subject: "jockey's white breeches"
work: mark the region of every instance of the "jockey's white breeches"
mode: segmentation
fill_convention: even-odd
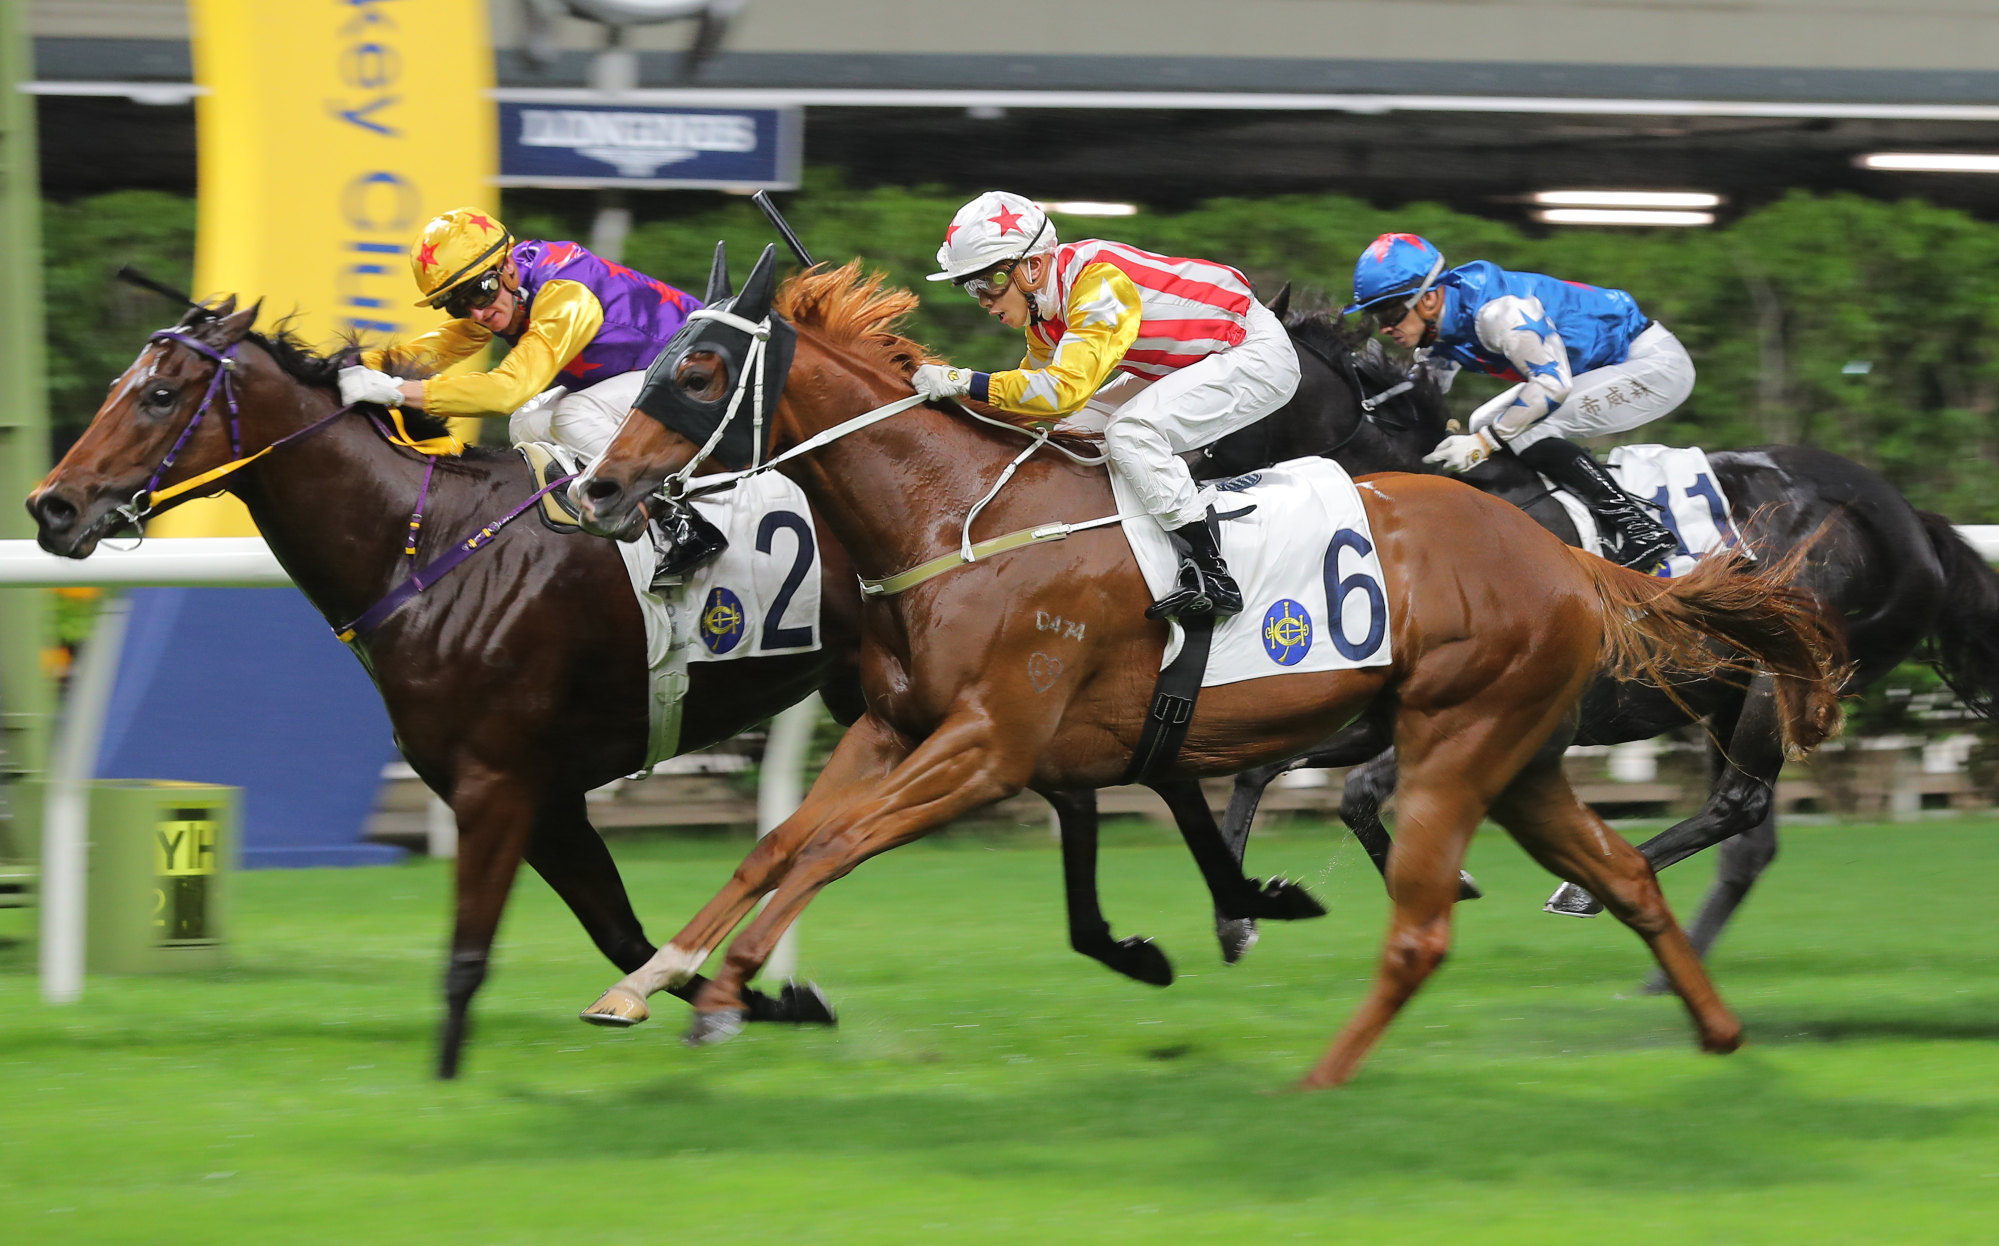
[[[1112,464],[1149,512],[1170,530],[1205,517],[1205,507],[1180,453],[1204,446],[1272,414],[1291,399],[1299,382],[1299,364],[1290,337],[1275,314],[1253,300],[1246,318],[1247,337],[1234,347],[1208,355],[1155,381],[1123,373],[1100,389],[1084,409],[1108,419],[1103,438]]]
[[[1626,359],[1574,376],[1570,392],[1559,407],[1518,434],[1507,437],[1507,444],[1516,451],[1551,437],[1577,440],[1629,431],[1672,412],[1690,396],[1695,382],[1694,363],[1676,336],[1656,322],[1633,339]],[[1504,413],[1514,391],[1509,390],[1473,413],[1471,431],[1481,431]]]
[[[587,389],[573,393],[560,386],[546,390],[517,409],[509,420],[509,436],[513,445],[529,441],[554,442],[572,451],[586,464],[593,462],[609,445],[635,403],[644,383],[646,371],[638,370],[611,377]]]

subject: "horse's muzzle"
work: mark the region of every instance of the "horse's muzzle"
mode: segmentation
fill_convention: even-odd
[[[615,480],[592,474],[580,478],[570,486],[569,495],[578,508],[581,527],[594,535],[625,541],[637,540],[649,518],[643,499]]]

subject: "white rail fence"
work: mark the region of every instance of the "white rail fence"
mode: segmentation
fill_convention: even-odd
[[[82,996],[90,783],[114,685],[127,615],[122,602],[111,602],[101,612],[66,697],[51,759],[45,806],[39,897],[41,930],[40,967],[42,995],[51,1003],[70,1002]],[[63,559],[44,552],[32,540],[0,540],[0,587],[283,586],[292,582],[260,537],[162,539],[126,549],[102,547],[88,560]],[[766,833],[800,803],[803,764],[817,703],[808,701],[773,723],[758,804],[759,833]],[[1960,526],[1957,531],[1989,561],[1999,563],[1999,525]],[[431,818],[431,848],[441,856],[455,851],[456,828],[440,801]],[[782,946],[776,960],[789,961],[795,952]],[[787,975],[790,966],[773,964],[772,971]]]

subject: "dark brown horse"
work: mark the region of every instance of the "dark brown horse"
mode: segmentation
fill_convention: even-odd
[[[643,765],[648,736],[643,628],[620,554],[607,542],[525,520],[400,612],[356,650],[379,686],[404,756],[456,815],[461,833],[438,1071],[454,1076],[466,1038],[470,1000],[486,974],[492,940],[519,864],[524,858],[564,899],[604,956],[628,972],[654,955],[607,848],[588,820],[584,793]],[[303,432],[279,451],[220,480],[246,503],[273,551],[330,624],[345,624],[410,574],[403,540],[427,465],[420,455],[392,444],[358,411],[305,433],[339,407],[332,386],[342,358],[319,358],[286,336],[250,333],[256,312],[227,304],[189,313],[175,328],[194,343],[155,340],[117,382],[86,433],[28,501],[45,550],[80,559],[128,524],[119,509],[150,485],[162,491],[233,459],[221,403],[199,424],[196,412],[219,374],[211,353],[230,353],[245,451]],[[820,652],[692,664],[680,738],[683,752],[732,737],[818,690],[842,724],[862,713],[858,674],[860,599],[853,567],[822,524],[816,524],[822,567]],[[475,449],[437,461],[417,554],[424,561],[526,498],[534,486],[519,455]],[[1070,792],[1054,800],[1063,831],[1073,947],[1126,975],[1163,986],[1173,974],[1163,954],[1144,938],[1114,939],[1097,906],[1094,884],[1095,794]],[[1243,880],[1195,784],[1162,785],[1226,917],[1299,917],[1322,911],[1301,888]],[[755,1020],[828,1022],[832,1014],[815,990],[786,987],[777,999],[746,993]],[[186,435],[170,471],[153,479],[171,446]],[[419,435],[442,435],[443,425],[417,418]]]
[[[1394,908],[1379,976],[1365,1003],[1305,1081],[1314,1087],[1344,1082],[1447,950],[1460,861],[1476,825],[1488,811],[1552,872],[1588,887],[1645,940],[1686,1004],[1705,1050],[1732,1051],[1741,1035],[1662,898],[1648,864],[1573,796],[1559,765],[1582,689],[1602,665],[1658,678],[1754,660],[1777,672],[1789,743],[1808,749],[1836,729],[1839,713],[1829,685],[1836,638],[1806,600],[1731,560],[1713,560],[1688,578],[1666,584],[1568,549],[1517,510],[1452,480],[1381,475],[1360,490],[1383,566],[1394,658],[1389,667],[1276,676],[1206,690],[1179,758],[1179,775],[1220,774],[1294,755],[1371,707],[1391,706],[1401,764],[1401,826],[1388,873]],[[799,811],[751,851],[728,885],[647,965],[615,986],[588,1011],[613,1021],[643,1020],[649,993],[687,980],[766,893],[771,901],[731,943],[717,975],[696,994],[695,1041],[727,1037],[745,1016],[740,991],[816,892],[869,857],[918,837],[960,813],[1021,789],[1088,789],[1118,782],[1136,745],[1167,628],[1142,616],[1150,595],[1120,533],[1095,528],[1058,544],[993,557],[870,603],[864,621],[863,681],[869,710],[847,733]],[[888,577],[957,548],[963,517],[1020,448],[1020,438],[937,408],[918,407],[834,441],[786,465],[866,577]],[[909,397],[908,376],[924,352],[890,331],[916,300],[849,267],[793,278],[775,306],[798,330],[788,389],[768,423],[774,451]],[[651,419],[634,418],[573,491],[595,531],[628,536],[646,521],[645,498],[695,457],[698,445]],[[1028,463],[984,513],[981,530],[994,533],[1115,513],[1104,472],[1045,457]],[[676,387],[695,405],[718,412],[741,379],[721,352],[662,355],[651,383]],[[1038,609],[1087,623],[1051,661]],[[756,322],[769,308],[737,306],[736,316]]]

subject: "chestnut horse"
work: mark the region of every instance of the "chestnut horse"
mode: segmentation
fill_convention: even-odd
[[[623,971],[635,970],[653,955],[612,857],[586,815],[585,792],[641,767],[648,740],[644,631],[620,554],[607,542],[522,519],[485,551],[406,606],[356,649],[380,689],[404,757],[455,813],[461,834],[437,1071],[451,1078],[460,1065],[472,998],[487,972],[492,942],[518,866],[524,858],[566,902],[601,952]],[[245,502],[274,553],[330,624],[343,625],[410,575],[405,537],[427,468],[424,457],[393,444],[360,412],[334,419],[339,356],[321,358],[286,336],[251,333],[256,309],[236,310],[233,298],[214,309],[196,308],[145,349],[115,385],[88,430],[27,501],[46,551],[85,559],[105,537],[129,529],[124,507],[136,496],[225,466],[235,451],[298,436],[280,452],[218,479]],[[734,736],[818,690],[842,724],[862,713],[857,666],[861,604],[852,565],[822,524],[816,524],[822,569],[821,651],[691,665],[679,745],[686,752]],[[1083,791],[1054,799],[1062,832],[1072,947],[1123,974],[1161,986],[1173,980],[1170,961],[1146,938],[1113,939],[1095,899],[1095,794]],[[416,551],[425,561],[528,496],[534,485],[519,455],[476,449],[436,462]],[[1301,886],[1243,880],[1195,783],[1160,784],[1225,918],[1289,918],[1324,912]],[[752,1019],[830,1023],[831,1011],[814,988],[785,987],[778,999],[747,993]],[[228,355],[240,427],[226,438],[215,355]],[[443,435],[443,424],[418,415],[409,421],[420,435]],[[158,470],[182,437],[170,471]]]
[[[1741,1033],[1665,904],[1649,865],[1572,794],[1560,765],[1581,691],[1601,666],[1660,679],[1760,661],[1777,674],[1789,745],[1808,750],[1837,729],[1839,711],[1830,683],[1837,637],[1804,597],[1732,559],[1711,560],[1690,577],[1664,583],[1567,548],[1518,510],[1453,480],[1378,475],[1359,489],[1385,573],[1394,662],[1382,668],[1273,676],[1205,690],[1175,773],[1224,774],[1294,755],[1373,706],[1392,706],[1403,815],[1387,876],[1394,906],[1379,974],[1365,1002],[1305,1080],[1310,1087],[1343,1083],[1447,951],[1460,862],[1477,824],[1488,812],[1554,874],[1588,887],[1644,939],[1687,1006],[1704,1050],[1732,1051]],[[846,734],[798,812],[754,848],[722,891],[643,968],[614,986],[586,1012],[622,1024],[645,1019],[649,993],[685,982],[766,893],[770,902],[731,943],[716,975],[697,992],[693,1041],[716,1041],[737,1032],[745,1013],[740,991],[818,890],[872,856],[919,837],[958,814],[1026,787],[1060,791],[1118,783],[1136,746],[1168,628],[1142,614],[1151,597],[1121,533],[1096,527],[1045,547],[988,558],[867,604],[862,677],[869,709]],[[886,578],[958,548],[964,518],[1022,447],[1018,436],[937,407],[909,406],[909,375],[925,352],[892,330],[916,299],[853,266],[794,277],[779,294],[775,312],[797,328],[788,388],[767,421],[770,450],[783,453],[854,419],[849,432],[785,462],[865,577]],[[630,537],[647,521],[645,498],[697,457],[697,444],[652,418],[629,418],[608,451],[571,489],[593,531]],[[988,505],[980,524],[992,534],[1116,513],[1105,471],[1045,456],[1028,461]],[[717,418],[741,381],[732,353],[667,349],[647,387],[669,386]],[[1051,662],[1037,609],[1086,623]]]

